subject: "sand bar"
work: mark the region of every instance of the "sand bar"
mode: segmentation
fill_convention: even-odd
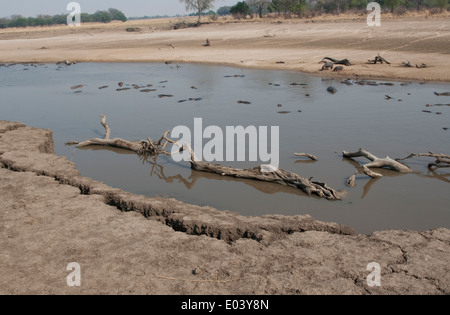
[[[400,80],[439,81],[450,82],[450,19],[448,15],[438,16],[419,16],[384,20],[381,27],[368,27],[364,18],[332,20],[269,20],[233,23],[217,22],[203,25],[199,28],[171,29],[177,20],[135,21],[106,24],[84,24],[80,27],[70,27],[66,26],[1,30],[0,35],[0,62],[6,63],[23,62],[55,62],[63,60],[72,60],[80,62],[141,62],[208,63],[241,67],[300,71],[328,76],[385,78]],[[342,73],[318,72],[321,67],[319,63],[324,56],[339,59],[348,58],[355,66],[345,68]],[[366,62],[374,57],[379,53],[393,65],[371,65]],[[402,61],[409,61],[413,65],[425,63],[428,67],[424,69],[402,67]],[[129,27],[139,28],[138,32],[126,32]],[[210,39],[211,47],[205,47],[206,39]]]

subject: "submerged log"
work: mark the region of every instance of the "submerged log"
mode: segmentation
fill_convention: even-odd
[[[324,183],[313,181],[302,177],[294,173],[280,169],[269,172],[264,172],[269,170],[263,166],[256,167],[251,169],[237,169],[209,163],[191,160],[191,168],[194,170],[216,174],[224,176],[270,182],[281,185],[297,188],[309,195],[314,195],[331,200],[341,200],[344,192],[339,192],[329,187]]]
[[[190,153],[190,160],[191,168],[194,170],[216,174],[223,176],[269,182],[285,186],[296,188],[301,190],[310,196],[314,194],[320,197],[330,200],[341,200],[346,193],[345,191],[337,191],[323,183],[304,178],[294,173],[276,168],[270,165],[263,165],[250,169],[240,169],[223,166],[222,165],[199,161],[196,156],[195,153],[189,145],[182,145],[177,141],[170,140],[169,141],[180,148],[180,151],[188,150]]]

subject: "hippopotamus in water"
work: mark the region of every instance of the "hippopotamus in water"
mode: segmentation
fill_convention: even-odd
[[[337,93],[337,89],[335,87],[331,86],[329,87],[328,87],[327,91],[332,94],[336,94]]]
[[[434,94],[437,96],[450,96],[450,92],[439,93],[435,92]]]
[[[335,65],[331,62],[321,61],[325,64],[322,67],[321,71],[330,70],[332,70],[334,66]]]

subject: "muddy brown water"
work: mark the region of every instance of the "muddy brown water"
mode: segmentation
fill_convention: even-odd
[[[407,156],[409,152],[450,152],[450,115],[450,106],[425,106],[450,103],[450,97],[434,95],[450,91],[450,84],[421,84],[417,82],[400,82],[376,81],[377,85],[342,84],[340,80],[324,80],[319,77],[293,72],[236,69],[223,66],[146,64],[84,64],[69,66],[42,64],[13,65],[0,67],[0,119],[18,121],[40,128],[51,128],[54,132],[56,153],[74,161],[83,175],[137,194],[171,197],[193,204],[206,205],[247,215],[281,214],[286,215],[308,214],[317,219],[351,225],[359,234],[388,229],[405,229],[424,230],[440,227],[450,228],[450,169],[443,169],[433,172],[427,169],[428,159],[406,161],[416,172],[404,176],[388,170],[381,170],[385,177],[372,181],[363,174],[358,174],[355,188],[346,188],[345,182],[355,171],[358,164],[342,157],[341,150],[356,151],[361,147],[381,157],[388,155],[394,158]],[[133,140],[160,137],[164,132],[182,124],[193,129],[194,118],[203,118],[203,126],[280,126],[280,168],[324,182],[337,189],[346,189],[349,193],[343,201],[332,202],[309,196],[295,189],[247,180],[239,180],[192,171],[187,163],[176,163],[169,157],[160,157],[155,165],[141,162],[137,156],[120,150],[77,149],[63,145],[67,141],[79,141],[103,136],[104,131],[100,124],[99,114],[106,114],[113,136]],[[318,163],[295,158],[294,152],[307,152],[319,157]],[[236,162],[223,164],[235,167],[253,167],[260,163]],[[337,89],[336,95],[326,92],[331,85]]]

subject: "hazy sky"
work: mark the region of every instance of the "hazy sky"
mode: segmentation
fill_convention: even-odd
[[[93,13],[98,10],[105,10],[109,8],[115,8],[124,12],[127,17],[138,16],[168,15],[185,14],[185,6],[178,0],[77,0],[83,13]],[[33,17],[39,14],[47,14],[52,15],[66,13],[66,7],[73,0],[1,0],[0,7],[0,17],[7,17],[16,14],[22,15],[28,17]],[[216,9],[222,6],[235,5],[239,0],[216,0],[215,5]]]

